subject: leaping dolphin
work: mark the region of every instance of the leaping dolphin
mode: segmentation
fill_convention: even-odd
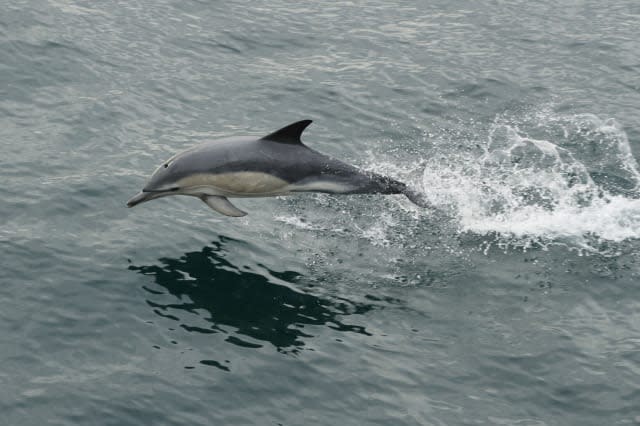
[[[157,168],[141,192],[127,202],[128,208],[157,198],[173,195],[188,195],[200,198],[212,209],[226,216],[240,217],[248,214],[232,204],[228,199],[232,197],[264,197],[286,195],[301,192],[318,192],[336,194],[403,194],[416,204],[425,206],[424,201],[420,194],[408,188],[404,183],[385,176],[361,170],[308,148],[300,139],[305,128],[311,124],[312,120],[304,120],[289,125],[261,138],[250,136],[225,138],[201,144],[186,150],[172,157]]]

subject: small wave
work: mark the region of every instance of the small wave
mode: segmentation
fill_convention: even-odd
[[[602,119],[592,114],[558,114],[546,107],[538,110],[499,115],[488,127],[471,121],[452,131],[444,130],[439,134],[423,134],[433,146],[427,155],[414,150],[412,159],[393,158],[403,154],[397,151],[387,156],[368,150],[365,169],[394,177],[422,191],[433,209],[418,208],[403,197],[384,197],[379,202],[390,205],[391,209],[371,213],[370,200],[355,217],[325,220],[318,216],[307,222],[296,215],[275,217],[278,221],[299,229],[315,232],[355,235],[383,248],[412,245],[410,239],[419,235],[434,244],[456,251],[456,236],[479,235],[479,248],[486,250],[492,246],[525,250],[560,245],[584,254],[595,253],[606,256],[616,256],[640,239],[640,168],[632,153],[626,132],[615,119]],[[328,197],[331,202],[325,206],[325,197],[317,197],[316,209],[328,207],[334,212],[340,204],[344,210],[353,209],[353,198],[342,206],[340,198]]]
[[[603,241],[617,242],[640,238],[640,174],[637,162],[633,156],[626,133],[615,119],[603,120],[593,114],[557,115],[547,108],[532,114],[513,116],[504,115],[496,118],[488,130],[485,140],[474,153],[450,152],[445,144],[436,148],[440,154],[427,161],[421,181],[430,202],[437,206],[451,208],[457,217],[460,231],[495,236],[497,244],[525,247],[553,242],[569,243],[581,249],[600,252]]]
[[[317,225],[310,224],[303,219],[299,217],[295,216],[290,216],[281,215],[273,217],[275,220],[294,227],[304,230],[312,230],[321,231],[325,229]]]

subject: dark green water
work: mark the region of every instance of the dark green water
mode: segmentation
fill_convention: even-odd
[[[640,424],[640,172],[635,158],[640,154],[640,4],[636,1],[439,1],[431,2],[129,1],[30,0],[4,2],[0,7],[0,250],[0,423],[8,425],[223,425],[609,425]],[[305,117],[315,121],[303,139],[313,148],[369,170],[388,174],[421,188],[438,211],[420,210],[401,197],[313,195],[237,201],[250,215],[240,219],[218,216],[196,199],[169,197],[128,210],[124,204],[162,160],[189,146],[222,136],[266,133]]]

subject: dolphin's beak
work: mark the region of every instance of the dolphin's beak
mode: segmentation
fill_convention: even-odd
[[[150,200],[157,197],[157,193],[149,192],[142,191],[137,194],[130,199],[129,199],[127,203],[127,207],[131,208],[139,204]]]

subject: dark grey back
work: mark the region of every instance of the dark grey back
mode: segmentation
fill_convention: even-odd
[[[365,173],[354,167],[313,150],[302,144],[286,144],[253,137],[232,137],[209,142],[199,145],[180,154],[170,161],[154,175],[148,185],[149,188],[159,188],[193,174],[200,173],[259,172],[273,175],[291,184],[317,179],[331,180],[348,183],[355,188],[354,192],[390,192],[389,185],[399,183],[388,178],[371,173]]]

